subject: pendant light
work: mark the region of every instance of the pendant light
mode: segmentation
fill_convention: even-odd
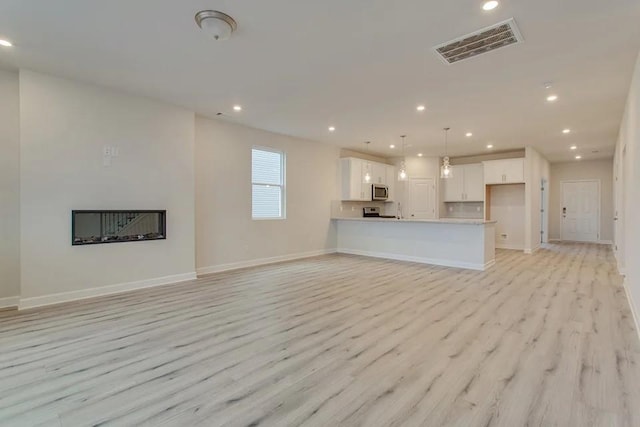
[[[441,179],[447,179],[453,177],[453,172],[448,155],[448,131],[451,129],[448,127],[444,128],[445,136],[445,155],[443,159],[443,163],[441,167]]]
[[[363,183],[367,184],[371,183],[372,179],[371,172],[371,165],[369,161],[367,159],[366,163],[366,167],[365,172],[363,176]],[[370,141],[366,141],[364,142],[365,146],[365,151],[368,155],[368,147],[370,143]]]
[[[408,175],[406,171],[405,154],[405,141],[406,135],[401,135],[402,141],[402,159],[398,173],[398,181],[407,181],[408,179]]]

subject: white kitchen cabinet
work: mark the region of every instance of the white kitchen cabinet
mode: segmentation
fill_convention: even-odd
[[[484,201],[485,197],[484,172],[483,164],[479,163],[475,164],[464,165],[464,189],[465,201],[474,202],[480,202]]]
[[[524,158],[517,158],[515,159],[492,160],[483,162],[484,166],[484,180],[485,184],[503,184],[524,183]]]
[[[484,201],[484,189],[483,168],[482,164],[470,164],[464,165],[452,166],[452,177],[443,180],[444,202],[480,202]]]
[[[443,186],[444,202],[456,202],[464,200],[464,174],[462,166],[451,166],[452,176],[443,180]]]
[[[385,185],[387,181],[386,170],[386,165],[384,164],[373,162],[368,162],[370,165],[372,179],[371,182],[373,184],[381,184]]]
[[[395,194],[396,188],[396,171],[394,166],[389,165],[385,165],[385,170],[386,184],[388,188],[388,197],[387,201],[390,202],[394,201]]]
[[[341,181],[341,199],[347,201],[371,201],[372,197],[372,184],[388,185],[389,189],[389,201],[393,201],[395,186],[395,169],[393,166],[361,159],[350,157],[340,159]],[[365,176],[368,169],[371,178],[369,183],[365,183]]]
[[[366,172],[366,163],[362,159],[352,158],[340,158],[341,176],[341,193],[342,200],[353,201],[371,201],[371,184],[364,184],[364,175]]]

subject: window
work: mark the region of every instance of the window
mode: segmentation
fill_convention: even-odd
[[[285,166],[285,157],[284,153],[279,151],[261,148],[252,148],[252,219],[283,219],[285,216],[284,210],[285,202],[284,186]]]

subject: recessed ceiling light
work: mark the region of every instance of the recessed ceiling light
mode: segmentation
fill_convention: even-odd
[[[13,46],[11,42],[7,40],[1,39],[0,40],[0,46],[8,47],[12,47]]]
[[[394,149],[395,147],[395,145],[391,144],[389,147],[389,148]]]
[[[233,107],[234,111],[238,111],[236,112],[242,111],[242,106],[238,105],[234,105]]]
[[[565,129],[562,131],[564,135],[565,134],[569,134],[571,131],[571,129],[567,129],[569,128]]]
[[[572,150],[576,150],[577,148],[577,146],[575,145],[573,145],[569,148]]]
[[[422,157],[424,155],[422,153],[418,153],[417,155],[418,157]]]
[[[337,129],[333,126],[331,126],[327,129],[331,132],[333,132]]]
[[[581,155],[577,155],[576,157],[575,155],[575,159],[579,160],[583,157]]]
[[[474,135],[470,132],[467,132],[466,135],[466,137],[471,137]]]
[[[558,96],[554,94],[552,95],[550,95],[545,99],[549,102],[555,102],[558,98]]]
[[[492,149],[493,147],[493,145],[492,144],[488,144],[487,147],[487,149]]]
[[[499,4],[499,2],[494,0],[490,0],[492,1],[487,1],[482,5],[483,10],[488,11],[495,9]]]
[[[423,111],[425,110],[425,106],[423,105],[418,105],[416,108],[417,111]]]

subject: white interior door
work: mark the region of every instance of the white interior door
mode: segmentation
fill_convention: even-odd
[[[409,181],[409,207],[408,218],[415,219],[435,219],[435,207],[436,203],[435,182],[433,178],[416,178]]]
[[[562,187],[562,217],[561,222],[562,240],[574,241],[593,242],[599,240],[600,194],[600,182],[596,180],[590,181],[564,181],[561,183]]]

